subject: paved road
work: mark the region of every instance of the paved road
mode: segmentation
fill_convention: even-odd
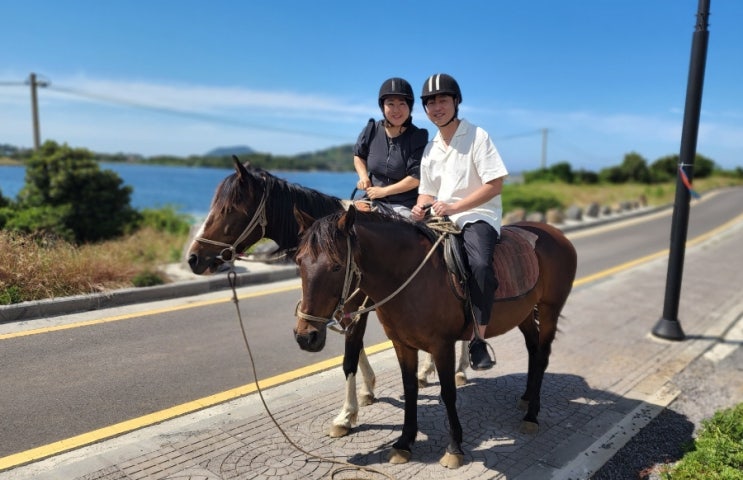
[[[620,239],[624,238],[624,243],[626,246],[626,242],[637,238],[637,235],[626,236],[620,235],[615,234],[612,238],[616,237]],[[519,358],[523,356],[523,352],[518,351],[518,350],[513,353],[513,358]],[[334,373],[334,377],[331,381],[336,390],[337,390],[338,381]],[[576,290],[575,296],[579,296],[584,294],[582,290],[585,288],[581,287]],[[599,286],[597,287],[589,287],[585,287],[586,290],[590,290],[594,292],[596,288],[598,289],[601,294],[601,287]],[[337,391],[335,391],[333,391],[328,394],[334,398],[337,398]],[[337,408],[337,400],[333,405],[327,408],[333,409]],[[559,341],[555,346],[556,352],[560,347]],[[656,312],[651,315],[656,318],[660,312]],[[650,289],[642,293],[648,294],[650,293]],[[603,315],[606,315],[606,312],[604,312],[598,316],[599,318]],[[642,245],[638,245],[634,248],[640,248]],[[591,360],[586,365],[592,365]],[[643,304],[642,298],[638,302]],[[501,352],[501,348],[497,347],[499,352]],[[612,313],[616,312],[609,312],[609,317]],[[520,347],[518,340],[516,344]],[[106,478],[104,477],[93,477],[96,478]],[[705,214],[704,218],[709,218]],[[572,298],[570,304],[573,304]],[[690,234],[690,238],[694,235]],[[391,371],[394,372],[394,367]],[[128,478],[126,477],[119,477],[122,478]],[[604,305],[604,309],[607,307]],[[519,367],[523,367],[520,364]],[[221,478],[219,477],[213,477],[216,478]],[[244,477],[247,478],[252,478],[250,477]],[[577,242],[581,240],[576,240]],[[652,320],[650,322],[652,325]],[[507,379],[509,377],[506,375]],[[464,476],[460,478],[465,478]],[[610,476],[606,478],[611,478]],[[394,374],[391,376],[394,377]],[[692,221],[692,225],[694,225],[693,223]],[[501,357],[504,355],[500,355]],[[540,433],[540,437],[542,436]],[[737,204],[740,205],[740,203]],[[505,382],[508,383],[508,381]],[[621,381],[618,382],[621,383]],[[332,395],[329,394],[332,393]],[[490,471],[490,469],[487,470]],[[554,365],[554,360],[553,363]],[[403,478],[405,477],[400,477]]]

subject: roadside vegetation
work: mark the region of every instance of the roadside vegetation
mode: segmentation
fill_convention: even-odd
[[[703,421],[703,425],[696,439],[687,447],[687,451],[679,462],[663,470],[660,477],[667,480],[696,480],[700,479],[719,480],[738,480],[743,479],[743,402],[733,407],[716,412],[712,418]]]
[[[170,208],[137,211],[130,206],[131,189],[112,171],[99,169],[98,160],[113,161],[117,159],[47,141],[37,153],[21,152],[0,144],[0,162],[26,164],[26,183],[16,199],[5,198],[0,191],[0,305],[106,291],[124,287],[157,285],[169,281],[161,269],[166,264],[180,262],[193,219]],[[594,203],[606,205],[643,198],[648,205],[667,205],[673,203],[676,194],[678,156],[663,157],[650,164],[635,152],[626,155],[622,164],[598,172],[574,171],[566,161],[548,168],[523,173],[523,182],[509,183],[504,188],[504,213],[515,208],[543,212],[551,208],[584,207]],[[662,478],[672,480],[705,478],[716,479],[743,479],[743,403],[733,408],[721,411],[704,423],[704,427],[684,458],[674,466],[663,467]],[[267,169],[293,168],[310,165],[317,169],[348,170],[350,154],[340,147],[324,153],[317,158],[302,156],[288,160],[252,154],[242,159]],[[695,160],[693,187],[699,194],[715,189],[743,184],[743,168],[727,171],[718,169],[712,160],[699,155]],[[229,157],[214,159],[192,159],[191,165],[232,166]],[[168,163],[173,159],[164,156],[160,163]],[[119,161],[132,161],[129,156]]]
[[[161,269],[164,265],[182,261],[182,254],[193,220],[171,208],[138,211],[129,206],[132,188],[124,184],[114,171],[99,169],[100,154],[47,141],[36,153],[15,152],[6,145],[0,151],[14,161],[22,161],[26,167],[26,183],[15,200],[4,198],[0,191],[0,305],[103,291],[132,286],[150,286],[169,281]],[[586,206],[592,203],[604,205],[643,198],[648,205],[672,204],[675,196],[678,156],[664,157],[650,164],[637,153],[629,153],[620,165],[604,169],[597,173],[580,170],[575,172],[567,162],[557,163],[547,169],[523,172],[523,182],[509,183],[504,188],[504,212],[520,207],[528,212],[544,212],[550,208],[564,209],[571,206]],[[700,192],[743,183],[743,169],[724,171],[717,169],[712,161],[700,155],[695,160],[694,188]],[[341,146],[309,162],[318,166],[327,155],[334,156]]]

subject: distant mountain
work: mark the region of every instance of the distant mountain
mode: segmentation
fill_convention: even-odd
[[[219,147],[211,150],[204,155],[208,157],[219,157],[235,155],[248,154],[256,153],[255,150],[248,146],[231,146],[229,147]]]

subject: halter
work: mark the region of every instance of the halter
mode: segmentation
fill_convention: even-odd
[[[250,235],[259,224],[261,228],[261,238],[265,237],[267,223],[266,210],[266,206],[268,195],[268,189],[265,189],[255,214],[243,231],[231,245],[229,244],[201,237],[195,238],[195,241],[224,248],[222,249],[216,258],[230,265],[234,265],[234,261],[238,255],[237,246]],[[229,258],[225,258],[224,253],[229,251]]]
[[[345,333],[346,329],[341,324],[339,320],[351,318],[351,314],[343,314],[345,303],[356,295],[360,291],[359,287],[361,280],[361,272],[352,256],[351,249],[351,241],[350,236],[346,237],[347,245],[346,272],[344,278],[344,285],[337,305],[330,317],[320,317],[304,313],[299,310],[301,299],[297,304],[295,311],[295,316],[311,322],[318,322],[339,333]],[[357,276],[356,289],[350,294],[353,276]],[[361,313],[355,312],[354,322]]]
[[[294,315],[308,321],[320,323],[340,333],[346,333],[338,319],[351,319],[354,323],[364,314],[372,311],[391,300],[407,286],[420,271],[436,250],[437,246],[446,238],[446,233],[441,233],[438,238],[424,258],[413,273],[404,281],[402,285],[382,300],[369,307],[362,308],[352,313],[343,314],[343,310],[346,302],[360,291],[359,288],[361,281],[361,272],[351,254],[351,243],[350,236],[347,237],[347,265],[343,288],[339,302],[329,318],[319,317],[301,312],[299,309],[301,299],[297,304]],[[345,298],[351,290],[351,280],[355,274],[358,277],[357,288],[348,298]]]

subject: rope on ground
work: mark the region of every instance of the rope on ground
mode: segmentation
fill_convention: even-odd
[[[352,470],[368,472],[384,476],[390,480],[395,480],[395,477],[383,471],[370,467],[355,465],[343,460],[338,460],[317,455],[307,451],[295,443],[288,435],[280,425],[270,410],[265,400],[257,377],[257,373],[254,360],[239,306],[239,302],[236,290],[236,272],[232,268],[228,273],[228,279],[233,295],[232,300],[236,308],[239,324],[244,342],[249,356],[255,385],[261,401],[264,408],[269,417],[282,435],[292,447],[309,457],[325,462],[341,465],[331,471],[330,478],[334,478],[339,473]]]

